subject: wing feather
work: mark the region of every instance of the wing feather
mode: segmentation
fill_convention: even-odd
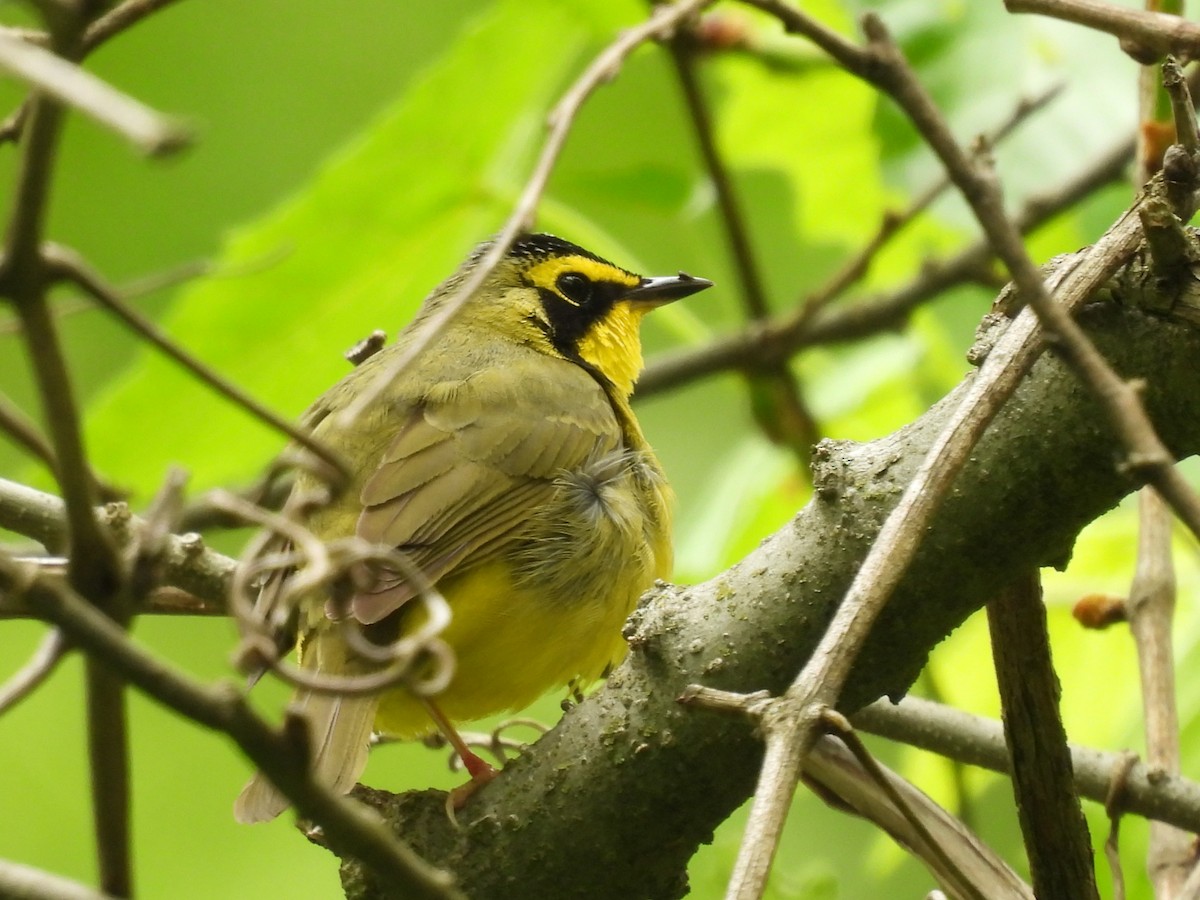
[[[509,370],[485,369],[465,379],[435,385],[413,408],[361,489],[357,534],[365,540],[401,549],[435,583],[456,569],[474,565],[492,557],[518,536],[531,515],[552,496],[558,476],[622,445],[620,426],[602,389],[581,369],[566,362],[550,377],[524,381]],[[352,614],[365,623],[381,620],[416,594],[399,574],[381,579],[373,590],[359,593],[352,602]]]

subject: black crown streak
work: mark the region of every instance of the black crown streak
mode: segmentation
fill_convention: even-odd
[[[536,233],[519,236],[508,250],[508,256],[536,260],[573,255],[582,257],[612,266],[611,262],[575,244],[550,234]]]

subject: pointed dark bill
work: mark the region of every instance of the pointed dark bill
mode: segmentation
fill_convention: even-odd
[[[655,307],[689,296],[713,286],[713,282],[707,279],[697,277],[681,272],[676,276],[670,276],[643,278],[640,284],[626,293],[622,298]]]

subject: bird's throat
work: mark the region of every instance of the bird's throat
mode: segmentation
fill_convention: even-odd
[[[578,343],[577,350],[579,357],[605,376],[622,399],[627,399],[632,393],[635,382],[643,367],[639,328],[644,310],[619,302],[601,319],[595,323]]]

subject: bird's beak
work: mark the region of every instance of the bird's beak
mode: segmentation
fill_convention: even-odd
[[[677,276],[643,278],[640,284],[626,293],[623,299],[629,300],[649,308],[654,308],[691,295],[712,286],[713,282],[707,279],[692,276],[681,271]]]

